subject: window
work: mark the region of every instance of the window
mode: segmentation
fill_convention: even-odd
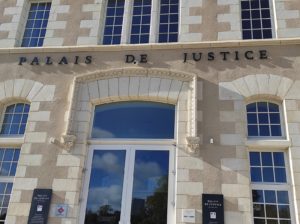
[[[159,141],[163,139],[165,144],[169,138],[174,138],[175,107],[171,105],[159,103],[132,101],[106,104],[96,106],[95,109],[92,134],[93,139],[98,138],[104,144],[96,145],[91,145],[89,154],[85,186],[85,190],[84,214],[82,223],[88,224],[101,223],[112,224],[125,223],[138,224],[142,223],[155,224],[171,224],[175,209],[172,203],[174,196],[174,188],[175,178],[172,171],[175,169],[174,147],[170,144],[159,145]],[[133,145],[123,144],[124,138],[131,141],[139,143]],[[114,140],[115,144],[106,145],[104,141],[108,139]],[[147,143],[142,139],[148,139]],[[155,144],[150,143],[155,140]]]
[[[178,42],[179,11],[179,0],[163,0],[159,1],[145,0],[135,0],[128,3],[124,0],[107,0],[106,17],[104,26],[103,39],[102,44],[107,45],[124,43],[139,44],[154,42]],[[152,19],[158,17],[158,19]],[[128,12],[130,13],[123,13]]]
[[[16,148],[0,148],[0,201],[0,223],[5,223],[5,220],[8,206],[10,199],[11,194],[13,185],[13,181],[16,171],[17,164],[19,159],[20,151],[20,149]]]
[[[241,3],[241,11],[242,25],[243,39],[263,39],[272,38],[272,28],[271,9],[270,5],[269,0],[242,0]]]
[[[123,21],[124,7],[125,0],[108,0],[106,12],[106,16],[105,25],[104,31],[103,44],[107,45],[112,44],[120,44],[121,40],[122,25]]]
[[[149,41],[150,29],[151,11],[151,7],[152,1],[150,0],[134,0],[133,10],[132,21],[131,33],[130,42],[132,44],[144,43],[148,43]]]
[[[179,8],[179,4],[178,0],[161,0],[160,11],[160,15],[159,36],[159,41],[160,43],[167,42],[177,42],[178,38],[178,32]]]
[[[39,2],[35,3],[31,3],[27,21],[23,37],[21,46],[24,47],[35,47],[42,46],[44,41],[44,38],[46,33],[46,29],[48,22],[49,14],[51,6],[51,2]]]
[[[250,158],[250,169],[252,188],[253,214],[254,224],[290,224],[292,223],[290,202],[289,189],[287,182],[286,170],[286,165],[285,156],[283,152],[250,152],[249,156]]]
[[[30,107],[28,104],[22,103],[16,103],[18,104],[14,104],[7,106],[3,117],[3,120],[0,134],[3,135],[20,135],[24,134],[26,126]]]
[[[280,110],[278,105],[273,103],[267,102],[256,102],[247,105],[247,113],[248,131],[248,135],[249,137],[260,136],[268,136],[275,137],[282,136],[281,122],[280,115]]]
[[[126,138],[149,139],[174,139],[174,130],[175,108],[173,105],[158,103],[142,102],[123,102],[100,105],[96,106],[95,109],[92,133],[92,138]]]

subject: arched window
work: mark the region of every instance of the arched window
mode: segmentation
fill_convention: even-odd
[[[175,156],[174,147],[171,142],[174,138],[175,106],[167,104],[150,102],[130,101],[132,102],[119,102],[95,106],[92,134],[93,140],[100,139],[98,145],[91,145],[87,163],[87,173],[84,192],[86,192],[84,205],[84,219],[81,223],[92,224],[96,222],[109,224],[124,223],[138,224],[142,223],[157,224],[169,224],[174,223],[173,218],[175,211],[173,204],[174,200],[174,194],[175,177],[172,172],[175,168]],[[109,144],[104,143],[110,138]],[[171,140],[169,145],[167,140]]]
[[[247,118],[248,136],[251,137],[260,136],[265,137],[269,136],[270,137],[275,137],[282,136],[281,116],[280,112],[280,108],[277,104],[269,102],[255,102],[247,105]]]
[[[0,134],[3,135],[20,135],[24,134],[27,122],[29,110],[30,108],[29,104],[23,103],[16,103],[18,104],[14,104],[7,106],[4,114]]]

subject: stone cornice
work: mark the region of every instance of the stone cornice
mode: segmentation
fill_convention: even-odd
[[[82,75],[76,77],[76,82],[82,83],[83,82],[98,80],[105,79],[120,77],[136,76],[151,77],[157,77],[170,79],[174,79],[182,81],[190,81],[192,80],[194,76],[192,74],[165,69],[161,69],[135,68],[125,68],[121,69],[116,69],[104,70]]]
[[[56,53],[60,52],[64,53],[81,52],[115,52],[130,51],[153,50],[169,50],[192,49],[220,48],[239,47],[269,46],[299,45],[300,45],[300,38],[286,38],[284,39],[275,39],[253,40],[246,40],[224,41],[210,41],[204,42],[182,43],[167,43],[144,44],[134,45],[130,44],[120,45],[102,45],[80,46],[67,46],[47,47],[25,48],[0,48],[0,54],[16,54],[47,53]]]

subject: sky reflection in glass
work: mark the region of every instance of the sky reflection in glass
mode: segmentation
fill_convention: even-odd
[[[92,133],[92,138],[128,138],[161,139],[174,139],[174,133],[175,107],[176,106],[167,104],[148,102],[119,102],[109,104],[99,105],[95,107],[95,112]]]
[[[135,159],[134,176],[132,200],[131,217],[131,224],[138,224],[142,223],[153,224],[163,224],[167,223],[167,213],[168,191],[168,184],[169,162],[169,151],[147,151],[137,150]]]
[[[98,150],[94,151],[91,174],[90,178],[89,189],[86,211],[85,224],[103,223],[108,224],[118,224],[120,219],[122,194],[123,186],[124,173],[126,150]]]

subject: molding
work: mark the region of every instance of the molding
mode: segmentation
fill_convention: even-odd
[[[250,148],[261,149],[283,149],[288,148],[291,146],[291,142],[290,140],[282,139],[247,139],[245,145]]]
[[[0,135],[0,145],[3,146],[18,146],[22,145],[25,141],[24,142],[24,137],[23,135],[20,137],[1,137]]]
[[[182,42],[174,43],[138,44],[136,45],[132,44],[110,45],[100,45],[78,46],[62,46],[46,47],[24,48],[17,47],[15,48],[0,48],[0,54],[9,54],[32,53],[53,53],[62,52],[66,53],[77,52],[110,52],[117,51],[119,52],[137,50],[164,50],[185,49],[218,48],[241,47],[264,46],[273,46],[296,45],[300,45],[300,38],[283,38],[281,39],[265,39],[255,40],[223,41],[216,41],[198,42],[186,43]]]
[[[115,78],[120,77],[138,76],[143,77],[148,77],[146,76],[164,78],[170,79],[174,79],[182,81],[192,81],[194,76],[193,74],[192,74],[165,69],[151,68],[150,69],[146,68],[125,68],[121,69],[115,69],[103,70],[91,73],[78,76],[76,78],[75,82],[78,83],[85,83],[89,81],[93,81],[98,80]]]
[[[200,150],[201,138],[196,136],[188,136],[190,137],[186,137],[187,143],[187,145],[189,152],[195,153],[199,151]]]
[[[50,143],[55,145],[59,147],[68,150],[66,151],[70,151],[71,149],[74,145],[76,140],[76,136],[74,135],[62,135],[61,138],[61,140],[59,140],[53,137],[52,136],[49,140]]]

